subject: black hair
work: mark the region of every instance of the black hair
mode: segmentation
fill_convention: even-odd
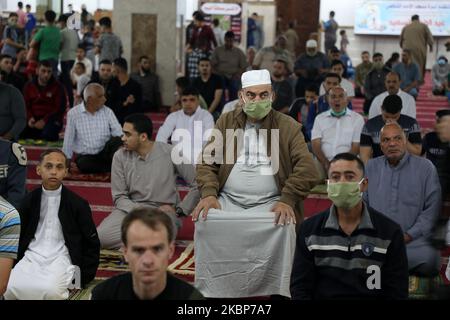
[[[190,83],[189,79],[190,78],[182,76],[184,77],[178,77],[176,80],[176,85],[181,88],[183,89],[189,86],[190,84]]]
[[[443,110],[439,110],[434,114],[436,114],[436,118],[441,118],[445,116],[449,116],[450,114],[450,109],[441,109]]]
[[[400,97],[398,95],[394,94],[395,95],[389,95],[383,100],[382,107],[381,105],[382,110],[390,114],[396,114],[400,112],[402,108],[402,101]]]
[[[114,60],[114,65],[118,67],[122,70],[126,72],[128,71],[128,64],[126,59],[121,57]]]
[[[379,52],[375,52],[377,53],[374,53],[372,58],[381,57],[383,57],[383,54]]]
[[[49,68],[53,68],[52,64],[51,64],[50,60],[42,60],[38,62],[38,67],[44,66],[45,67]]]
[[[335,60],[332,61],[330,66],[330,70],[333,66],[337,65],[341,65],[345,71],[346,68],[343,62],[340,60],[335,59]]]
[[[340,160],[351,161],[356,161],[359,169],[362,171],[363,175],[364,178],[365,174],[365,167],[363,162],[359,157],[352,153],[340,153],[336,155],[335,155],[331,161],[330,160],[330,165]]]
[[[13,59],[12,56],[11,56],[7,54],[0,54],[0,61],[2,61],[4,59]]]
[[[191,95],[199,97],[200,93],[199,93],[198,89],[192,86],[189,86],[185,88],[184,89],[182,92],[182,96],[187,96]]]
[[[45,16],[45,20],[49,22],[50,23],[54,23],[56,18],[56,13],[52,10],[47,10],[44,15]]]
[[[197,12],[194,17],[195,19],[199,21],[203,21],[205,20],[204,16],[201,12]]]
[[[305,91],[314,92],[315,92],[317,96],[319,94],[319,90],[318,86],[314,84],[311,84],[305,87]]]
[[[340,53],[340,50],[336,47],[334,47],[330,49],[330,53]]]
[[[412,16],[411,19],[412,21],[419,20],[419,15],[416,14]]]
[[[210,62],[210,59],[206,57],[203,57],[199,59],[198,64],[199,65],[202,61],[206,61]]]
[[[224,38],[228,38],[226,39],[230,38],[234,39],[235,37],[235,35],[233,31],[227,31],[224,36]]]
[[[14,17],[18,17],[18,14],[16,12],[12,12],[10,13],[8,18]]]
[[[149,60],[149,57],[147,55],[144,55],[140,56],[138,61],[141,62],[143,61],[141,60],[145,60],[143,59],[148,60]]]
[[[69,19],[68,15],[64,14],[63,14],[59,16],[58,22],[60,22],[67,23],[68,17]]]
[[[213,25],[217,27],[218,25],[219,27],[219,22],[220,24],[219,19],[215,18],[214,20],[213,18]]]
[[[336,73],[328,72],[325,76],[325,78],[323,79],[330,78],[335,78],[339,79],[339,83],[341,82],[342,78]]]
[[[23,7],[23,1],[22,3],[21,1],[17,3],[18,8],[22,9]]]
[[[104,17],[99,20],[100,27],[101,26],[108,28],[111,28],[112,24],[111,19],[108,17]]]
[[[67,169],[70,165],[70,161],[67,157],[65,153],[60,149],[54,148],[50,148],[41,153],[39,157],[39,164],[42,164],[46,156],[52,153],[57,153],[63,155],[63,156],[65,159],[65,165]]]
[[[104,64],[111,65],[112,65],[112,62],[110,60],[106,59],[102,60],[101,60],[99,64],[100,65]]]
[[[361,55],[365,54],[369,54],[370,55],[369,51],[365,50],[366,51],[362,51]]]
[[[330,16],[333,17],[335,16],[335,12],[334,11],[330,11]]]
[[[82,62],[78,62],[74,65],[78,65],[82,67],[85,72],[86,70],[86,65]]]
[[[144,133],[148,135],[147,136],[149,140],[152,138],[153,128],[152,120],[144,114],[142,113],[133,113],[135,114],[128,115],[124,120],[125,123],[129,123],[133,125],[135,131],[137,131],[139,135],[140,134]]]

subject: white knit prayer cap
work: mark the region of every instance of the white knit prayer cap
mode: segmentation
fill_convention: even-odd
[[[271,85],[271,77],[269,71],[265,69],[261,69],[263,70],[256,70],[248,71],[242,74],[241,80],[242,84],[242,88],[244,88],[259,85]]]

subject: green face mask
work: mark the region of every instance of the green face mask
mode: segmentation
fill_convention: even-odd
[[[362,194],[360,190],[360,184],[365,180],[363,179],[359,182],[344,182],[332,183],[328,182],[327,191],[329,199],[333,202],[336,207],[340,208],[349,209],[355,207],[362,198]]]
[[[332,109],[330,109],[330,112],[332,116],[336,117],[340,117],[346,114],[346,108],[343,108],[345,109],[339,112],[337,112]]]
[[[262,100],[264,101],[249,102],[244,104],[243,111],[250,117],[259,120],[265,117],[270,111],[272,107],[272,101],[270,100]]]

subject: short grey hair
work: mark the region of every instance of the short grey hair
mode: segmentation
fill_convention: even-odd
[[[86,103],[87,101],[87,99],[95,94],[95,88],[100,88],[103,90],[104,90],[103,86],[98,83],[90,83],[84,88],[83,93],[83,98]]]
[[[348,97],[347,92],[342,86],[337,86],[330,88],[328,91],[328,95],[330,96],[332,91],[337,89],[341,89],[344,93],[345,97]]]

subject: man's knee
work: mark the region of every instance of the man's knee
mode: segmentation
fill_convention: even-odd
[[[109,249],[115,249],[119,248],[122,244],[121,237],[121,225],[124,218],[126,214],[119,210],[113,210],[111,214],[106,218],[102,222],[98,227],[97,230],[100,242],[102,248]]]

